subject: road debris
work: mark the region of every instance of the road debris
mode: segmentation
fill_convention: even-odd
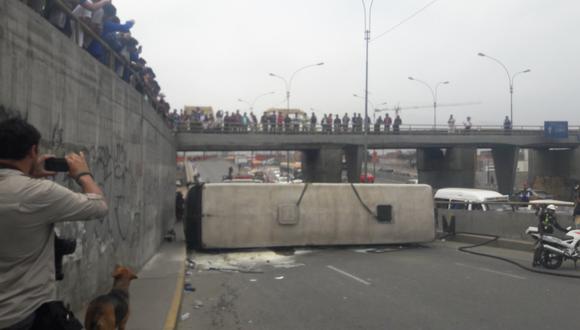
[[[295,253],[292,255],[285,255],[269,250],[257,250],[250,251],[215,254],[196,253],[193,257],[187,260],[195,264],[197,271],[219,271],[228,272],[253,273],[263,273],[265,268],[280,268],[287,269],[306,265],[296,262]]]
[[[184,286],[184,290],[189,292],[193,292],[197,290],[191,285],[193,284],[186,282]]]
[[[199,300],[195,300],[194,303],[193,307],[195,308],[193,309],[198,309],[204,306],[203,302]]]

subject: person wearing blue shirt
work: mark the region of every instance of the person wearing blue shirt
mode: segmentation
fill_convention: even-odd
[[[135,22],[132,20],[127,21],[125,24],[121,24],[116,16],[116,8],[112,5],[108,4],[103,7],[104,12],[103,27],[101,34],[102,39],[104,39],[111,48],[117,52],[121,50],[123,46],[119,42],[116,37],[116,32],[130,32],[130,29],[134,26]],[[99,41],[93,40],[88,48],[88,52],[104,64],[108,63],[105,50]]]

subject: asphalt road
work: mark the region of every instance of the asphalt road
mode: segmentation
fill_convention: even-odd
[[[196,254],[191,257],[198,263],[186,279],[197,291],[185,293],[181,313],[183,317],[178,329],[578,329],[577,314],[580,291],[580,280],[562,278],[531,273],[497,260],[465,254],[455,249],[462,244],[452,242],[436,243],[409,249],[389,249],[382,253],[371,253],[351,248],[316,249],[287,256],[257,251],[238,254]],[[531,258],[530,253],[492,248],[482,248],[494,254],[502,255],[529,265]],[[579,274],[569,261],[563,272]]]

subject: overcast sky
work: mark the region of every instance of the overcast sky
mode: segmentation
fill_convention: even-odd
[[[285,87],[282,81],[267,75],[272,72],[288,79],[297,68],[320,62],[326,64],[303,70],[294,77],[291,89],[291,107],[319,113],[364,112],[364,100],[356,98],[352,94],[364,95],[365,69],[364,14],[360,0],[199,0],[195,1],[173,0],[154,1],[114,0],[122,20],[134,18],[136,22],[133,32],[143,45],[144,57],[157,73],[158,79],[173,108],[181,108],[185,105],[207,105],[226,110],[247,110],[248,106],[238,102],[239,98],[251,101],[260,94],[275,92],[258,100],[254,106],[258,114],[269,107],[285,107]],[[415,17],[391,32],[371,42],[369,56],[369,96],[373,103],[404,107],[432,105],[433,99],[428,88],[407,78],[412,76],[432,84],[447,80],[451,83],[439,87],[438,123],[445,123],[452,113],[460,124],[469,114],[474,124],[500,124],[509,112],[509,85],[507,75],[501,66],[487,58],[476,56],[479,51],[501,60],[513,74],[526,69],[533,70],[516,78],[514,96],[514,125],[539,125],[545,120],[568,120],[573,125],[580,125],[580,0],[439,0]],[[432,1],[428,0],[375,0],[372,13],[371,37],[377,37]],[[433,122],[433,109],[401,111],[404,124],[429,124]],[[480,103],[459,107],[443,107],[444,103]]]

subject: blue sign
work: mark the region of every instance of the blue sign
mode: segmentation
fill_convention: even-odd
[[[545,137],[550,138],[560,139],[564,139],[568,138],[568,122],[566,121],[545,121],[544,124],[544,131]]]

